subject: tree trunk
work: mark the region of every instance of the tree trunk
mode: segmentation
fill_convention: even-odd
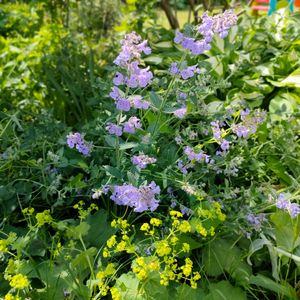
[[[161,6],[165,13],[168,19],[170,25],[172,29],[176,29],[179,28],[179,23],[177,18],[176,17],[173,13],[168,0],[161,0]]]

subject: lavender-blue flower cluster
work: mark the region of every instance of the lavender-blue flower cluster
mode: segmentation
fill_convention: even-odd
[[[282,194],[279,194],[276,204],[277,208],[287,211],[291,216],[292,218],[296,218],[300,213],[300,205],[296,203],[291,203],[288,199],[287,201],[286,196],[284,193],[280,193]]]
[[[186,67],[188,68],[180,69],[177,62],[173,62],[170,67],[170,73],[174,75],[178,75],[184,80],[191,78],[196,74],[200,74],[201,72],[201,71],[197,66],[197,65],[190,66]]]
[[[252,213],[249,213],[247,216],[247,221],[248,221],[250,225],[252,225],[255,230],[259,230],[261,228],[262,222],[266,221],[266,218],[264,213],[259,213],[261,214],[256,215]]]
[[[266,112],[264,111],[258,110],[254,110],[252,115],[251,113],[250,115],[250,110],[246,109],[248,110],[242,110],[240,113],[241,118],[241,122],[237,124],[233,124],[231,127],[233,133],[237,135],[240,139],[241,137],[245,138],[249,137],[250,134],[254,134],[256,131],[259,124],[264,122],[266,117]]]
[[[134,155],[131,159],[132,163],[138,167],[138,168],[143,169],[145,168],[150,164],[156,163],[157,159],[144,154],[140,154],[142,155]]]
[[[151,210],[152,211],[156,210],[159,204],[159,200],[155,198],[160,192],[160,188],[153,181],[148,185],[141,185],[140,187],[136,187],[132,185],[126,184],[120,186],[116,185],[113,189],[113,193],[110,198],[118,205],[123,205],[128,206],[134,208],[134,212],[143,212],[147,210]]]
[[[218,33],[221,38],[225,38],[228,34],[229,29],[237,23],[237,17],[232,10],[226,10],[224,13],[211,17],[205,12],[202,16],[202,23],[196,27],[197,32],[201,35],[200,39],[195,38],[186,36],[177,30],[174,42],[180,44],[182,47],[190,51],[193,55],[198,55],[211,48],[211,43],[214,35]]]
[[[76,132],[77,133],[69,133],[69,135],[67,137],[67,144],[70,148],[74,148],[75,147],[78,151],[79,152],[86,156],[88,156],[90,153],[91,149],[91,145],[86,142],[83,137],[80,133]]]
[[[153,75],[149,68],[149,67],[144,68],[140,68],[141,56],[142,53],[149,55],[151,52],[151,48],[147,44],[146,40],[142,41],[142,39],[139,35],[134,32],[126,34],[124,39],[121,42],[122,47],[121,51],[118,56],[114,61],[115,64],[123,68],[126,74],[124,75],[118,71],[113,81],[115,85],[119,86],[124,84],[131,88],[146,87],[152,79]]]
[[[123,132],[133,134],[135,133],[136,129],[140,129],[142,126],[139,118],[138,118],[134,116],[128,119],[128,121],[124,122],[125,123],[119,125],[112,123],[107,123],[106,129],[111,135],[122,136]]]
[[[217,154],[223,154],[230,149],[230,142],[222,137],[222,132],[221,127],[226,124],[221,123],[218,121],[214,121],[212,122],[211,123],[211,127],[213,132],[213,136],[217,143],[220,144],[220,147],[222,151],[218,151]]]

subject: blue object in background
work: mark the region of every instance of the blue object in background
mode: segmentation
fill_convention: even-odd
[[[273,14],[276,10],[277,0],[270,0],[268,15],[269,16]],[[291,12],[294,12],[294,0],[288,0],[288,5]]]

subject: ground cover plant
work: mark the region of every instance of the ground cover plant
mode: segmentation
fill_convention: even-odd
[[[299,179],[300,174],[299,159],[299,62],[294,58],[299,52],[299,30],[290,25],[298,21],[279,14],[267,22],[271,28],[274,22],[285,22],[278,34],[290,38],[289,42],[274,46],[271,54],[255,47],[265,42],[260,31],[242,46],[241,41],[254,26],[246,16],[239,19],[231,10],[212,17],[204,13],[199,24],[186,26],[184,30],[165,34],[173,37],[172,43],[158,44],[151,29],[145,31],[151,37],[148,43],[135,31],[122,36],[109,74],[105,78],[93,80],[91,85],[99,103],[94,106],[86,122],[78,116],[79,126],[72,119],[65,123],[50,110],[24,107],[16,110],[5,103],[5,110],[1,114],[1,160],[0,203],[1,207],[0,272],[0,295],[4,299],[190,299],[297,299],[299,292],[300,234]],[[64,103],[74,96],[67,93],[65,97],[55,95]],[[158,65],[158,47],[168,50],[162,51]],[[72,71],[72,55],[67,63]],[[254,51],[247,56],[252,44]],[[267,57],[273,62],[268,64]]]

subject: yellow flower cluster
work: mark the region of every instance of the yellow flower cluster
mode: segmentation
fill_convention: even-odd
[[[199,273],[200,272],[193,272],[193,264],[190,258],[186,258],[185,260],[185,264],[179,268],[177,260],[175,257],[166,257],[164,258],[165,266],[164,271],[160,273],[160,284],[166,286],[169,284],[169,281],[174,281],[178,282],[183,279],[187,282],[189,282],[191,287],[193,288],[197,288],[197,282],[201,277]]]
[[[16,239],[17,236],[16,233],[10,232],[7,238],[8,239],[1,239],[0,242],[0,253],[6,253],[8,250],[8,245],[12,244]]]
[[[8,241],[6,240],[1,239],[0,242],[0,253],[4,253],[8,251],[7,245],[8,247]]]
[[[21,298],[20,297],[16,295],[14,296],[13,294],[9,293],[5,295],[4,300],[21,300]]]
[[[190,233],[195,230],[189,220],[183,220],[183,213],[172,209],[169,213],[171,220],[171,226],[167,232],[167,235],[162,237],[165,233],[161,228],[163,222],[157,218],[152,218],[147,222],[142,224],[140,230],[151,239],[154,252],[151,256],[147,250],[142,250],[150,256],[140,255],[140,251],[145,247],[138,247],[131,243],[129,237],[134,229],[134,227],[129,225],[127,221],[122,219],[117,219],[112,221],[111,226],[121,231],[120,235],[116,234],[112,235],[107,241],[103,251],[103,257],[108,258],[114,253],[125,251],[128,253],[134,253],[136,257],[131,266],[133,272],[140,281],[146,281],[151,272],[157,272],[160,277],[160,284],[167,286],[171,280],[179,282],[183,280],[194,288],[197,287],[197,282],[200,278],[199,272],[193,272],[193,262],[188,258],[185,259],[185,263],[183,266],[176,258],[183,253],[188,253],[190,250],[190,245],[186,242],[181,241],[181,235]],[[118,295],[118,291],[111,290],[112,297],[114,293]],[[118,296],[115,296],[117,300],[119,299]]]
[[[162,240],[157,242],[156,242],[155,246],[157,255],[161,257],[165,256],[170,254],[172,250],[167,240]]]
[[[213,203],[213,207],[215,210],[215,214],[220,221],[225,221],[226,217],[226,215],[222,213],[221,209],[221,205],[217,202],[215,202]]]
[[[198,208],[197,212],[198,216],[204,219],[217,219],[223,222],[226,218],[226,215],[222,213],[221,209],[221,205],[217,202],[215,202],[210,205],[211,207],[207,209],[200,207],[202,208]]]
[[[35,209],[34,208],[30,208],[28,207],[24,209],[23,208],[22,213],[25,215],[30,216],[34,213]]]
[[[45,224],[50,224],[53,220],[50,214],[50,210],[44,210],[43,212],[39,213],[36,214],[37,226],[40,227],[44,225]]]
[[[133,272],[135,273],[138,279],[142,281],[146,279],[147,279],[148,275],[153,271],[158,271],[160,268],[160,263],[157,257],[153,256],[149,256],[151,257],[139,257],[133,262],[132,267]]]
[[[106,296],[110,288],[107,283],[111,276],[115,274],[116,271],[113,263],[111,263],[107,265],[104,271],[99,271],[96,275],[97,282],[99,290],[100,290],[101,296]]]
[[[79,216],[80,219],[82,220],[86,218],[92,211],[98,211],[99,209],[99,208],[96,204],[92,203],[87,209],[84,209],[84,205],[86,204],[82,200],[73,206],[73,208],[78,210]]]
[[[62,247],[61,242],[58,242],[56,245],[56,247],[54,251],[53,250],[53,255],[54,259],[56,257],[58,257],[62,250]]]
[[[119,288],[113,287],[110,289],[112,300],[121,300],[121,294],[118,289]]]
[[[17,274],[13,276],[9,275],[8,278],[10,286],[17,289],[23,289],[28,287],[29,285],[29,281],[26,275],[18,274]]]
[[[121,232],[121,238],[118,242],[116,234],[112,236],[107,240],[106,245],[106,247],[104,247],[103,252],[103,258],[107,258],[111,256],[111,252],[116,252],[114,253],[125,251],[128,253],[133,253],[134,251],[134,247],[131,243],[128,235],[130,231],[130,226],[126,220],[121,219],[117,219],[112,221],[111,224],[112,227],[120,230]]]

